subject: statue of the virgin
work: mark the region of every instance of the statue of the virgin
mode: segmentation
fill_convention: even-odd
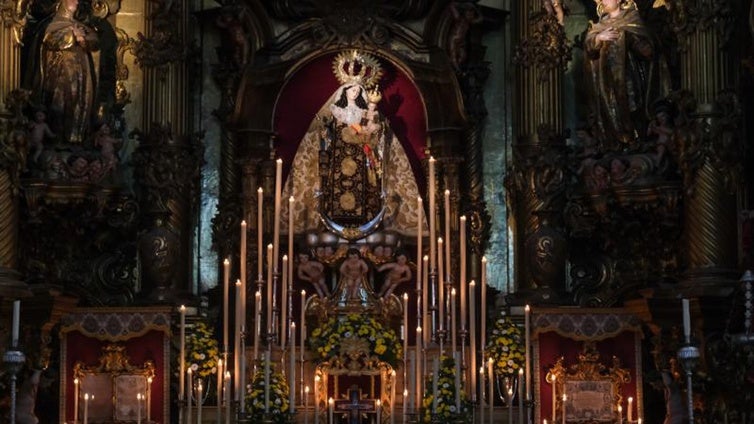
[[[334,65],[334,73],[341,84],[320,109],[312,121],[296,153],[285,189],[286,193],[295,197],[297,206],[293,212],[297,232],[318,229],[323,225],[341,237],[352,240],[364,237],[380,227],[407,235],[415,233],[419,214],[415,209],[418,188],[406,154],[398,138],[393,134],[388,121],[379,111],[378,105],[382,97],[377,84],[382,72],[378,61],[370,55],[356,51],[348,51],[337,56]]]

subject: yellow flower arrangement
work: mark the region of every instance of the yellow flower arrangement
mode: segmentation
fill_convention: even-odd
[[[455,360],[444,356],[440,358],[440,366],[437,383],[437,399],[436,408],[433,415],[434,392],[433,381],[432,375],[428,376],[425,384],[426,388],[422,401],[421,413],[419,417],[419,423],[439,422],[451,420],[454,422],[465,422],[471,420],[471,406],[463,389],[455,387]],[[455,398],[456,394],[456,390],[460,390],[460,411],[456,407]]]
[[[213,331],[208,325],[202,322],[197,322],[192,331],[186,338],[186,366],[191,368],[194,376],[204,378],[216,373],[217,371],[217,360],[220,354],[217,340],[214,338]]]
[[[270,366],[268,411],[270,419],[275,423],[279,424],[283,424],[291,422],[291,417],[289,413],[289,386],[287,380],[280,372],[276,371],[272,363]],[[265,413],[265,368],[263,363],[254,375],[251,384],[247,385],[246,390],[245,402],[251,418],[251,422],[263,422]]]
[[[495,323],[488,338],[489,341],[484,351],[485,363],[489,358],[493,359],[495,371],[495,375],[513,377],[518,375],[518,371],[523,365],[525,358],[524,344],[522,340],[522,335],[520,329],[513,323],[509,317],[503,314]]]
[[[343,316],[334,316],[313,331],[308,340],[310,348],[314,351],[320,363],[339,355],[341,344],[344,339],[356,338],[364,340],[368,345],[371,353],[375,355],[378,359],[395,367],[402,356],[402,345],[396,333],[390,328],[385,326],[370,315],[363,314],[350,314]]]

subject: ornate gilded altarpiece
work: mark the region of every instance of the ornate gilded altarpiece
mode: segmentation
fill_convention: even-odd
[[[83,409],[84,393],[94,394],[94,398],[89,405],[89,420],[106,423],[115,422],[136,422],[136,393],[143,393],[149,401],[149,406],[142,404],[141,410],[144,420],[148,409],[153,422],[167,423],[169,419],[170,403],[170,329],[171,323],[170,308],[160,307],[140,308],[80,308],[62,318],[61,323],[60,424],[73,420],[76,393],[79,394],[79,420],[83,419]],[[79,380],[78,393],[73,379]]]
[[[628,398],[633,398],[632,407],[633,421],[643,417],[642,339],[641,324],[637,317],[622,309],[596,309],[582,310],[567,308],[545,309],[533,308],[532,313],[533,370],[535,413],[535,423],[553,417],[553,404],[559,423],[562,418],[563,408],[562,394],[566,393],[566,423],[618,423],[618,408],[621,404],[624,422],[627,416]],[[555,403],[551,402],[555,387]]]

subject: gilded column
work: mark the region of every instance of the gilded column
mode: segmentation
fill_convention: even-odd
[[[173,134],[181,135],[190,134],[193,128],[190,122],[190,100],[188,96],[189,81],[187,69],[190,46],[190,35],[188,29],[188,1],[155,0],[146,2],[145,34],[139,33],[133,50],[139,64],[144,70],[143,93],[144,100],[143,121],[146,133],[156,124],[168,125]]]
[[[517,2],[515,25],[519,42],[514,51],[514,62],[517,66],[514,123],[515,140],[512,172],[506,182],[513,207],[514,246],[517,298],[535,298],[544,302],[554,302],[564,290],[566,249],[561,212],[565,205],[565,156],[563,131],[562,90],[563,71],[571,55],[571,48],[562,25],[563,14],[558,2],[548,3],[546,8],[541,1],[529,1]]]
[[[159,278],[169,280],[160,283],[179,292],[193,293],[191,281],[194,216],[198,196],[200,171],[203,159],[203,149],[198,136],[174,139],[168,127],[153,125],[150,133],[142,139],[139,147],[134,154],[135,177],[139,188],[139,202],[143,212],[156,218],[146,229],[148,233],[158,227],[168,231],[173,235],[162,240],[173,240],[174,246],[166,246],[163,250],[175,256],[172,260],[174,267],[169,278],[160,274]]]
[[[679,128],[680,164],[683,172],[686,195],[684,204],[687,275],[685,286],[690,291],[729,287],[736,283],[737,245],[736,187],[741,168],[740,159],[743,155],[739,133],[741,112],[735,94],[723,92],[733,86],[735,74],[728,45],[735,23],[734,2],[727,0],[694,0],[685,2],[673,11],[673,18],[681,49],[681,66],[683,94],[679,95],[678,103],[682,110],[675,128]]]
[[[20,42],[23,32],[23,28],[26,23],[26,15],[29,2],[8,0],[0,0],[0,113],[3,113],[10,108],[6,100],[11,91],[18,88],[20,83]]]
[[[27,105],[28,93],[18,90],[11,90],[4,98],[4,104],[9,113],[0,112],[0,297],[16,298],[30,295],[27,286],[20,280],[20,276],[17,271],[18,264],[19,228],[19,200],[20,176],[26,156],[26,122],[22,115],[22,109]]]

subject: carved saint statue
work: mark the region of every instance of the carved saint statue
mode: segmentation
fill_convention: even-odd
[[[78,0],[60,0],[55,15],[45,31],[41,51],[41,81],[42,101],[47,110],[49,120],[52,131],[62,138],[63,142],[82,143],[90,124],[95,94],[95,76],[90,52],[98,49],[98,37],[94,30],[78,20],[74,16],[78,8]]]
[[[418,195],[418,188],[407,156],[399,140],[392,132],[388,120],[377,108],[382,96],[376,84],[381,74],[380,65],[374,57],[355,51],[349,51],[338,56],[335,61],[336,76],[342,84],[323,105],[313,120],[298,149],[292,165],[291,177],[286,183],[285,193],[296,197],[294,219],[297,231],[316,230],[322,222],[330,230],[347,239],[361,238],[376,230],[381,224],[395,231],[410,234],[415,231],[418,214],[412,208]]]
[[[585,39],[585,75],[594,135],[607,147],[627,147],[633,145],[641,135],[646,133],[649,105],[667,93],[669,85],[666,66],[661,59],[652,35],[642,20],[633,0],[596,0],[599,21],[591,25]]]

